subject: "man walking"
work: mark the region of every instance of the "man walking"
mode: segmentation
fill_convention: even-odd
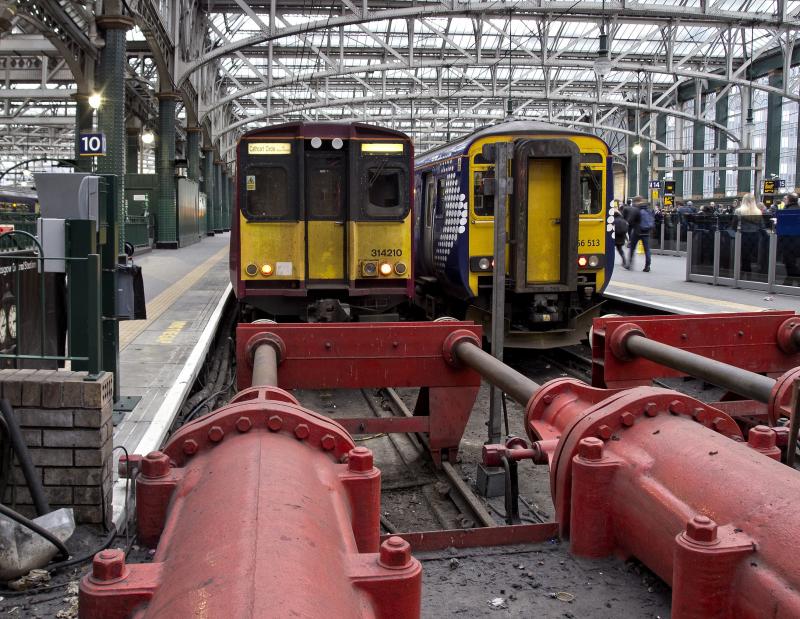
[[[628,264],[624,267],[630,271],[633,267],[633,258],[635,254],[638,243],[641,239],[645,254],[645,263],[644,272],[649,272],[651,263],[650,240],[650,234],[655,222],[653,213],[644,198],[638,196],[633,199],[633,209],[631,209],[628,221],[631,240],[628,259]]]

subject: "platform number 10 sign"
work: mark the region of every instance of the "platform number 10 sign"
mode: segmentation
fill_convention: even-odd
[[[85,134],[81,134],[79,142],[79,155],[91,157],[106,155],[106,144],[105,135],[102,133],[87,133]]]

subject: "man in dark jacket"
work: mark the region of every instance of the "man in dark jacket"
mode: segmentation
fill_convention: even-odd
[[[628,260],[628,264],[624,267],[630,271],[633,267],[633,258],[635,254],[638,243],[641,239],[645,254],[645,263],[644,272],[649,272],[651,263],[650,240],[650,233],[654,223],[654,217],[652,211],[649,210],[649,206],[645,199],[641,197],[637,197],[633,199],[633,208],[628,219],[630,239],[631,238]]]
[[[618,209],[614,209],[614,236],[616,249],[622,259],[622,264],[624,268],[627,268],[627,261],[625,256],[624,247],[627,240],[627,235],[629,227],[628,223],[622,216],[622,215]]]

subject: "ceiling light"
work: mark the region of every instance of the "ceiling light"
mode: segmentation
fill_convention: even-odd
[[[141,138],[142,143],[148,145],[153,143],[155,138],[155,137],[152,131],[146,130],[146,131],[142,133]]]
[[[96,110],[101,106],[102,102],[102,96],[98,93],[92,93],[88,98],[88,103],[90,107]]]
[[[641,144],[637,142],[632,147],[632,153],[637,156],[641,154],[643,150],[643,148]]]

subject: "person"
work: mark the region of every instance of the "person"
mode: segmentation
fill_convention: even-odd
[[[741,234],[740,265],[740,272],[746,274],[752,273],[754,261],[758,266],[759,247],[761,231],[764,227],[763,222],[763,215],[752,193],[748,193],[743,196],[741,204],[734,213],[737,217]]]
[[[654,216],[648,204],[644,198],[639,196],[633,199],[633,204],[634,208],[631,213],[631,217],[628,221],[629,227],[630,239],[628,262],[626,269],[631,270],[633,267],[633,258],[638,244],[641,239],[645,254],[645,266],[642,272],[650,272],[651,261],[650,242],[650,233],[654,225]]]
[[[624,268],[627,268],[627,263],[624,250],[625,245],[629,228],[628,222],[623,217],[619,210],[615,208],[614,213],[614,236],[616,249],[622,260],[622,264]]]
[[[625,206],[623,208],[622,212],[622,216],[626,221],[630,222],[631,217],[633,216],[634,212],[638,210],[633,205],[633,200],[629,198],[626,202]]]

